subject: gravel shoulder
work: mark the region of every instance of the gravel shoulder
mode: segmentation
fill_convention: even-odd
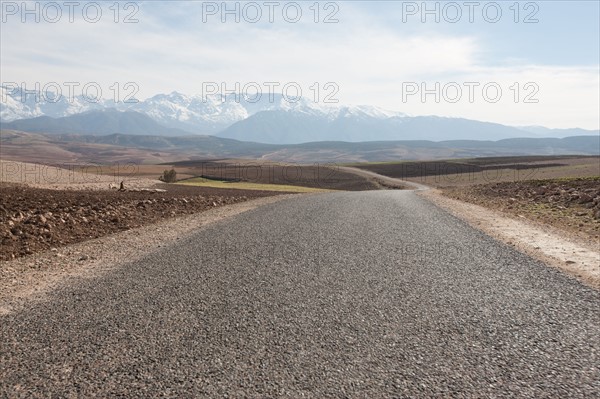
[[[286,194],[249,200],[244,202],[218,207],[204,212],[172,218],[164,221],[51,250],[45,251],[10,261],[0,261],[0,314],[8,314],[22,307],[27,301],[43,299],[47,293],[68,283],[70,279],[97,276],[122,265],[148,255],[179,240],[208,225],[253,209],[297,196],[299,194]]]

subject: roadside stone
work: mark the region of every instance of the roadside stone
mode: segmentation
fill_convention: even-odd
[[[593,199],[590,195],[586,194],[581,194],[579,197],[579,201],[577,201],[581,204],[584,204],[593,201]]]

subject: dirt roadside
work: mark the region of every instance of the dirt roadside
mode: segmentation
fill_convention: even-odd
[[[6,183],[0,183],[0,244],[0,260],[10,260],[53,248],[58,249],[66,245],[88,240],[154,223],[158,221],[188,214],[198,213],[217,207],[246,201],[253,198],[273,196],[275,192],[191,187],[176,185],[158,185],[153,188],[161,192],[102,190],[61,190],[34,188],[22,185]]]
[[[287,194],[249,200],[244,202],[218,207],[204,212],[182,216],[134,229],[75,244],[68,245],[58,249],[46,251],[10,261],[0,261],[0,314],[6,314],[17,310],[30,300],[41,300],[54,289],[66,284],[71,279],[94,277],[159,250],[164,247],[208,225],[253,209],[293,197],[301,194]]]
[[[444,195],[464,202],[483,206],[487,209],[497,210],[512,217],[523,218],[554,227],[567,233],[569,237],[581,243],[593,244],[595,248],[600,247],[600,177],[587,177],[585,178],[571,178],[491,183],[460,187],[447,187],[441,188]]]

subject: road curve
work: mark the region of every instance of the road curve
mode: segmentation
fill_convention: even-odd
[[[54,293],[48,300],[0,318],[0,398],[30,397],[291,397],[533,397],[582,398],[600,397],[600,293],[486,236],[409,191],[333,192],[295,198],[250,211],[204,228],[193,235],[101,277],[78,281]]]
[[[393,185],[398,185],[401,187],[406,187],[410,189],[418,191],[423,191],[431,189],[426,185],[410,181],[391,177],[383,175],[367,170],[354,167],[342,166],[337,166],[338,170],[344,171],[372,179],[375,179]]]

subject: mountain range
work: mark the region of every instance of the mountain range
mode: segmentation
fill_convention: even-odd
[[[118,111],[112,108],[102,110],[90,111],[63,117],[55,118],[47,116],[41,116],[29,119],[22,119],[2,124],[3,128],[35,133],[64,134],[101,135],[108,135],[116,133],[123,133],[133,135],[183,136],[191,134],[181,129],[164,127],[146,115],[138,112],[128,111]]]
[[[108,100],[91,102],[82,96],[75,97],[70,102],[65,96],[47,99],[0,86],[0,121],[2,128],[31,132],[57,134],[106,135],[115,133],[135,135],[182,136],[196,134],[270,144],[295,144],[319,141],[363,142],[369,141],[428,140],[434,141],[453,140],[496,140],[525,137],[560,137],[591,135],[600,135],[599,130],[569,129],[550,129],[537,126],[517,127],[465,119],[433,116],[412,116],[371,106],[350,106],[315,103],[305,98],[286,99],[281,95],[262,95],[259,101],[251,101],[239,95],[188,96],[180,93],[160,94],[136,103],[118,103]]]

